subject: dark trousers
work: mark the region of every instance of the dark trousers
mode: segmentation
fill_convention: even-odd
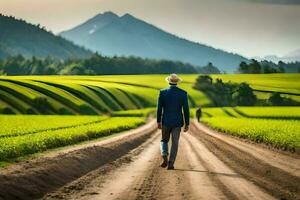
[[[169,162],[170,162],[174,163],[177,155],[179,140],[180,135],[181,127],[169,127],[163,126],[162,129],[161,149],[161,151],[162,156],[167,156],[168,154],[168,143],[171,135],[172,137],[172,141],[171,152],[169,158]]]

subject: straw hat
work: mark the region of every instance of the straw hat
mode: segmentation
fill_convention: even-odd
[[[177,84],[181,82],[183,80],[180,78],[175,74],[169,74],[171,75],[165,78],[167,79],[165,79],[168,83],[173,84]]]

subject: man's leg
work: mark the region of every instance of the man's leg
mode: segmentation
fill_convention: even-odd
[[[169,143],[171,129],[167,127],[163,126],[162,128],[162,132],[161,147],[161,153],[163,160],[162,165],[161,163],[161,167],[167,167],[168,159],[168,141]]]
[[[170,156],[169,158],[168,169],[174,169],[174,163],[177,155],[179,140],[181,129],[181,127],[177,127],[173,128],[171,132],[172,136],[172,143]]]

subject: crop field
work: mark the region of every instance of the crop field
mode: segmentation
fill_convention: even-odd
[[[13,158],[53,148],[67,145],[135,127],[145,122],[145,117],[155,110],[159,89],[169,87],[165,80],[166,75],[128,75],[124,76],[36,76],[0,77],[0,113],[7,114],[19,114],[17,115],[0,115],[0,160]],[[288,148],[299,148],[299,107],[238,107],[234,108],[203,108],[203,120],[208,124],[225,132],[229,132],[258,141],[265,142]],[[246,79],[260,93],[265,95],[275,91],[281,91],[285,88],[286,95],[297,94],[300,90],[297,81],[300,76],[295,74],[290,74],[272,75],[213,75],[214,78],[220,77],[225,81],[241,82]],[[203,93],[193,89],[193,85],[198,75],[182,75],[183,82],[178,86],[188,91],[190,107],[205,106],[210,104],[210,99]],[[44,114],[43,118],[35,114]],[[31,114],[25,116],[20,114]],[[265,89],[265,93],[260,91]]]
[[[4,161],[26,155],[44,151],[50,149],[78,143],[84,141],[105,136],[122,131],[134,128],[145,123],[145,117],[110,117],[88,116],[27,116],[29,115],[11,116],[0,116],[1,126],[4,122],[4,129],[1,129],[0,136],[0,161]],[[150,111],[144,111],[144,113],[148,113]]]
[[[300,107],[239,107],[235,108],[204,108],[202,121],[211,126],[223,132],[229,133],[243,138],[247,138],[258,142],[262,142],[271,144],[277,147],[294,150],[295,149],[300,149]]]
[[[115,75],[113,76],[26,76],[10,77],[4,76],[0,77],[0,113],[7,114],[65,114],[100,115],[125,110],[131,110],[144,108],[155,107],[159,90],[168,86],[165,80],[166,75]],[[242,75],[213,75],[212,78],[221,78],[225,81],[240,82],[247,81],[255,90],[256,95],[261,99],[266,99],[274,92],[280,92],[284,95],[300,102],[300,86],[299,82],[300,78],[300,74],[278,74],[256,75]],[[198,75],[182,75],[183,82],[178,86],[184,89],[189,93],[189,102],[191,107],[196,107],[199,105],[206,106],[211,104],[211,100],[203,93],[194,89],[193,86]]]
[[[226,75],[215,75],[211,76],[215,79],[220,78],[225,82],[229,82],[229,81],[238,83],[245,82],[251,85],[252,89],[256,90],[256,94],[259,98],[264,99],[268,98],[272,92],[278,92],[282,93],[284,97],[289,97],[299,102],[300,102],[300,82],[299,84],[300,77],[300,73],[296,74],[246,74],[232,75],[234,74]]]
[[[93,123],[102,121],[108,118],[107,116],[66,116],[46,115],[42,117],[38,115],[0,115],[0,121],[1,127],[0,134],[0,138],[5,137],[12,136],[16,136],[29,134],[37,132],[46,131],[57,129],[66,128],[79,125]]]

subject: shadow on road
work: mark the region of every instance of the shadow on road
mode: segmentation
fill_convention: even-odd
[[[238,174],[223,173],[219,172],[213,172],[205,170],[201,170],[187,169],[182,169],[178,168],[180,169],[176,168],[178,169],[175,168],[174,170],[179,171],[186,171],[193,172],[204,173],[208,173],[210,175],[214,175],[227,176],[236,178],[240,178],[242,177]]]

